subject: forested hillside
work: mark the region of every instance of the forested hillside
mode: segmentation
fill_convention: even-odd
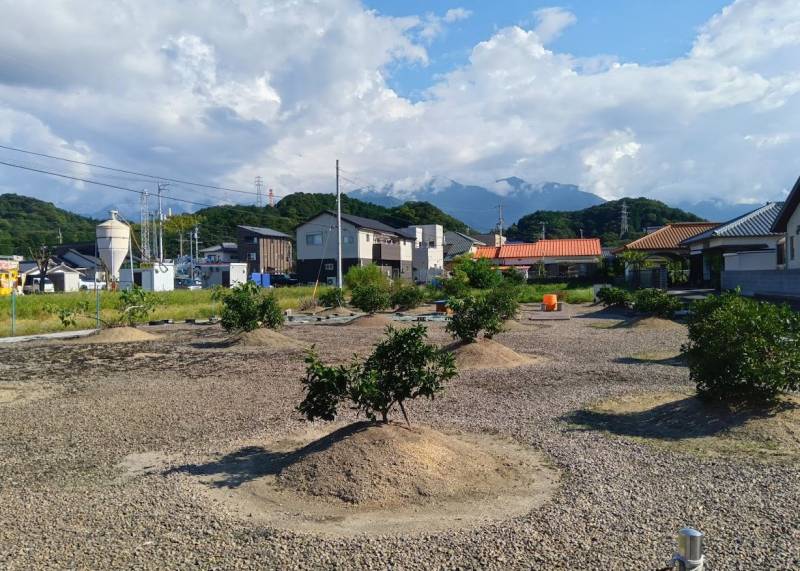
[[[51,203],[28,197],[14,194],[1,194],[0,199],[0,255],[16,254],[25,256],[29,255],[30,250],[45,245],[85,241],[94,239],[96,221],[58,208]],[[59,241],[59,229],[62,236]]]
[[[627,198],[623,200],[627,204],[629,231],[624,237],[620,237],[622,200],[612,201],[577,211],[538,211],[524,216],[507,230],[507,235],[510,240],[531,241],[541,238],[543,221],[547,238],[562,238],[579,237],[582,229],[584,237],[599,237],[604,246],[613,246],[633,240],[643,235],[646,227],[663,225],[671,222],[692,221],[702,221],[700,217],[680,209],[670,207],[662,202],[645,198]]]

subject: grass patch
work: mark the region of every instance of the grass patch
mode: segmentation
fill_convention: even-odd
[[[80,318],[75,326],[65,329],[57,317],[47,312],[45,308],[48,304],[61,308],[71,307],[82,301],[88,301],[92,312],[96,306],[95,292],[82,292],[19,296],[16,303],[16,335],[27,335],[58,331],[93,328],[96,321],[92,318]],[[220,304],[211,300],[212,290],[177,290],[169,292],[160,292],[156,294],[160,303],[149,319],[154,320],[170,319],[179,320],[194,318],[207,318],[217,314]],[[300,286],[296,287],[273,289],[283,309],[297,309],[300,299],[310,297],[313,293],[313,286]],[[101,319],[113,317],[119,296],[115,292],[101,291],[99,298]],[[9,336],[11,332],[11,297],[0,297],[0,336]],[[327,288],[318,288],[317,295],[321,293]]]
[[[558,295],[560,300],[572,304],[593,302],[593,293],[591,287],[581,287],[565,283],[541,284],[527,284],[522,287],[521,303],[541,303],[545,294],[554,293]]]

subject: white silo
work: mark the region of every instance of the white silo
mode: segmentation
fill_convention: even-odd
[[[116,211],[111,211],[111,219],[99,224],[96,228],[96,237],[97,241],[98,255],[105,265],[109,273],[109,279],[114,282],[118,282],[120,269],[125,259],[129,252],[130,240],[130,230],[129,226],[118,220]]]

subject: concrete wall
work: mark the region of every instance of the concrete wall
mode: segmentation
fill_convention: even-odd
[[[763,270],[759,271],[722,271],[722,288],[727,290],[740,287],[744,295],[760,295],[786,297],[800,297],[800,270]]]
[[[750,271],[773,270],[777,270],[777,252],[774,248],[770,250],[761,250],[745,252],[728,253],[723,255],[725,271]]]
[[[203,288],[210,288],[218,285],[221,286],[232,287],[246,282],[248,277],[248,266],[245,262],[221,263],[200,264],[200,278],[203,283]],[[226,272],[228,284],[224,283]]]
[[[800,269],[800,208],[797,208],[789,220],[787,226],[786,249],[786,267],[791,270]],[[792,238],[794,243],[794,256],[792,259],[791,250],[791,246]]]

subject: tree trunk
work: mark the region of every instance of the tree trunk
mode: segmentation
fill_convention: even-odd
[[[381,411],[382,419],[382,423],[388,423],[388,411]]]
[[[399,401],[398,401],[401,411],[408,426],[410,429],[410,423],[403,404],[403,400]]]

